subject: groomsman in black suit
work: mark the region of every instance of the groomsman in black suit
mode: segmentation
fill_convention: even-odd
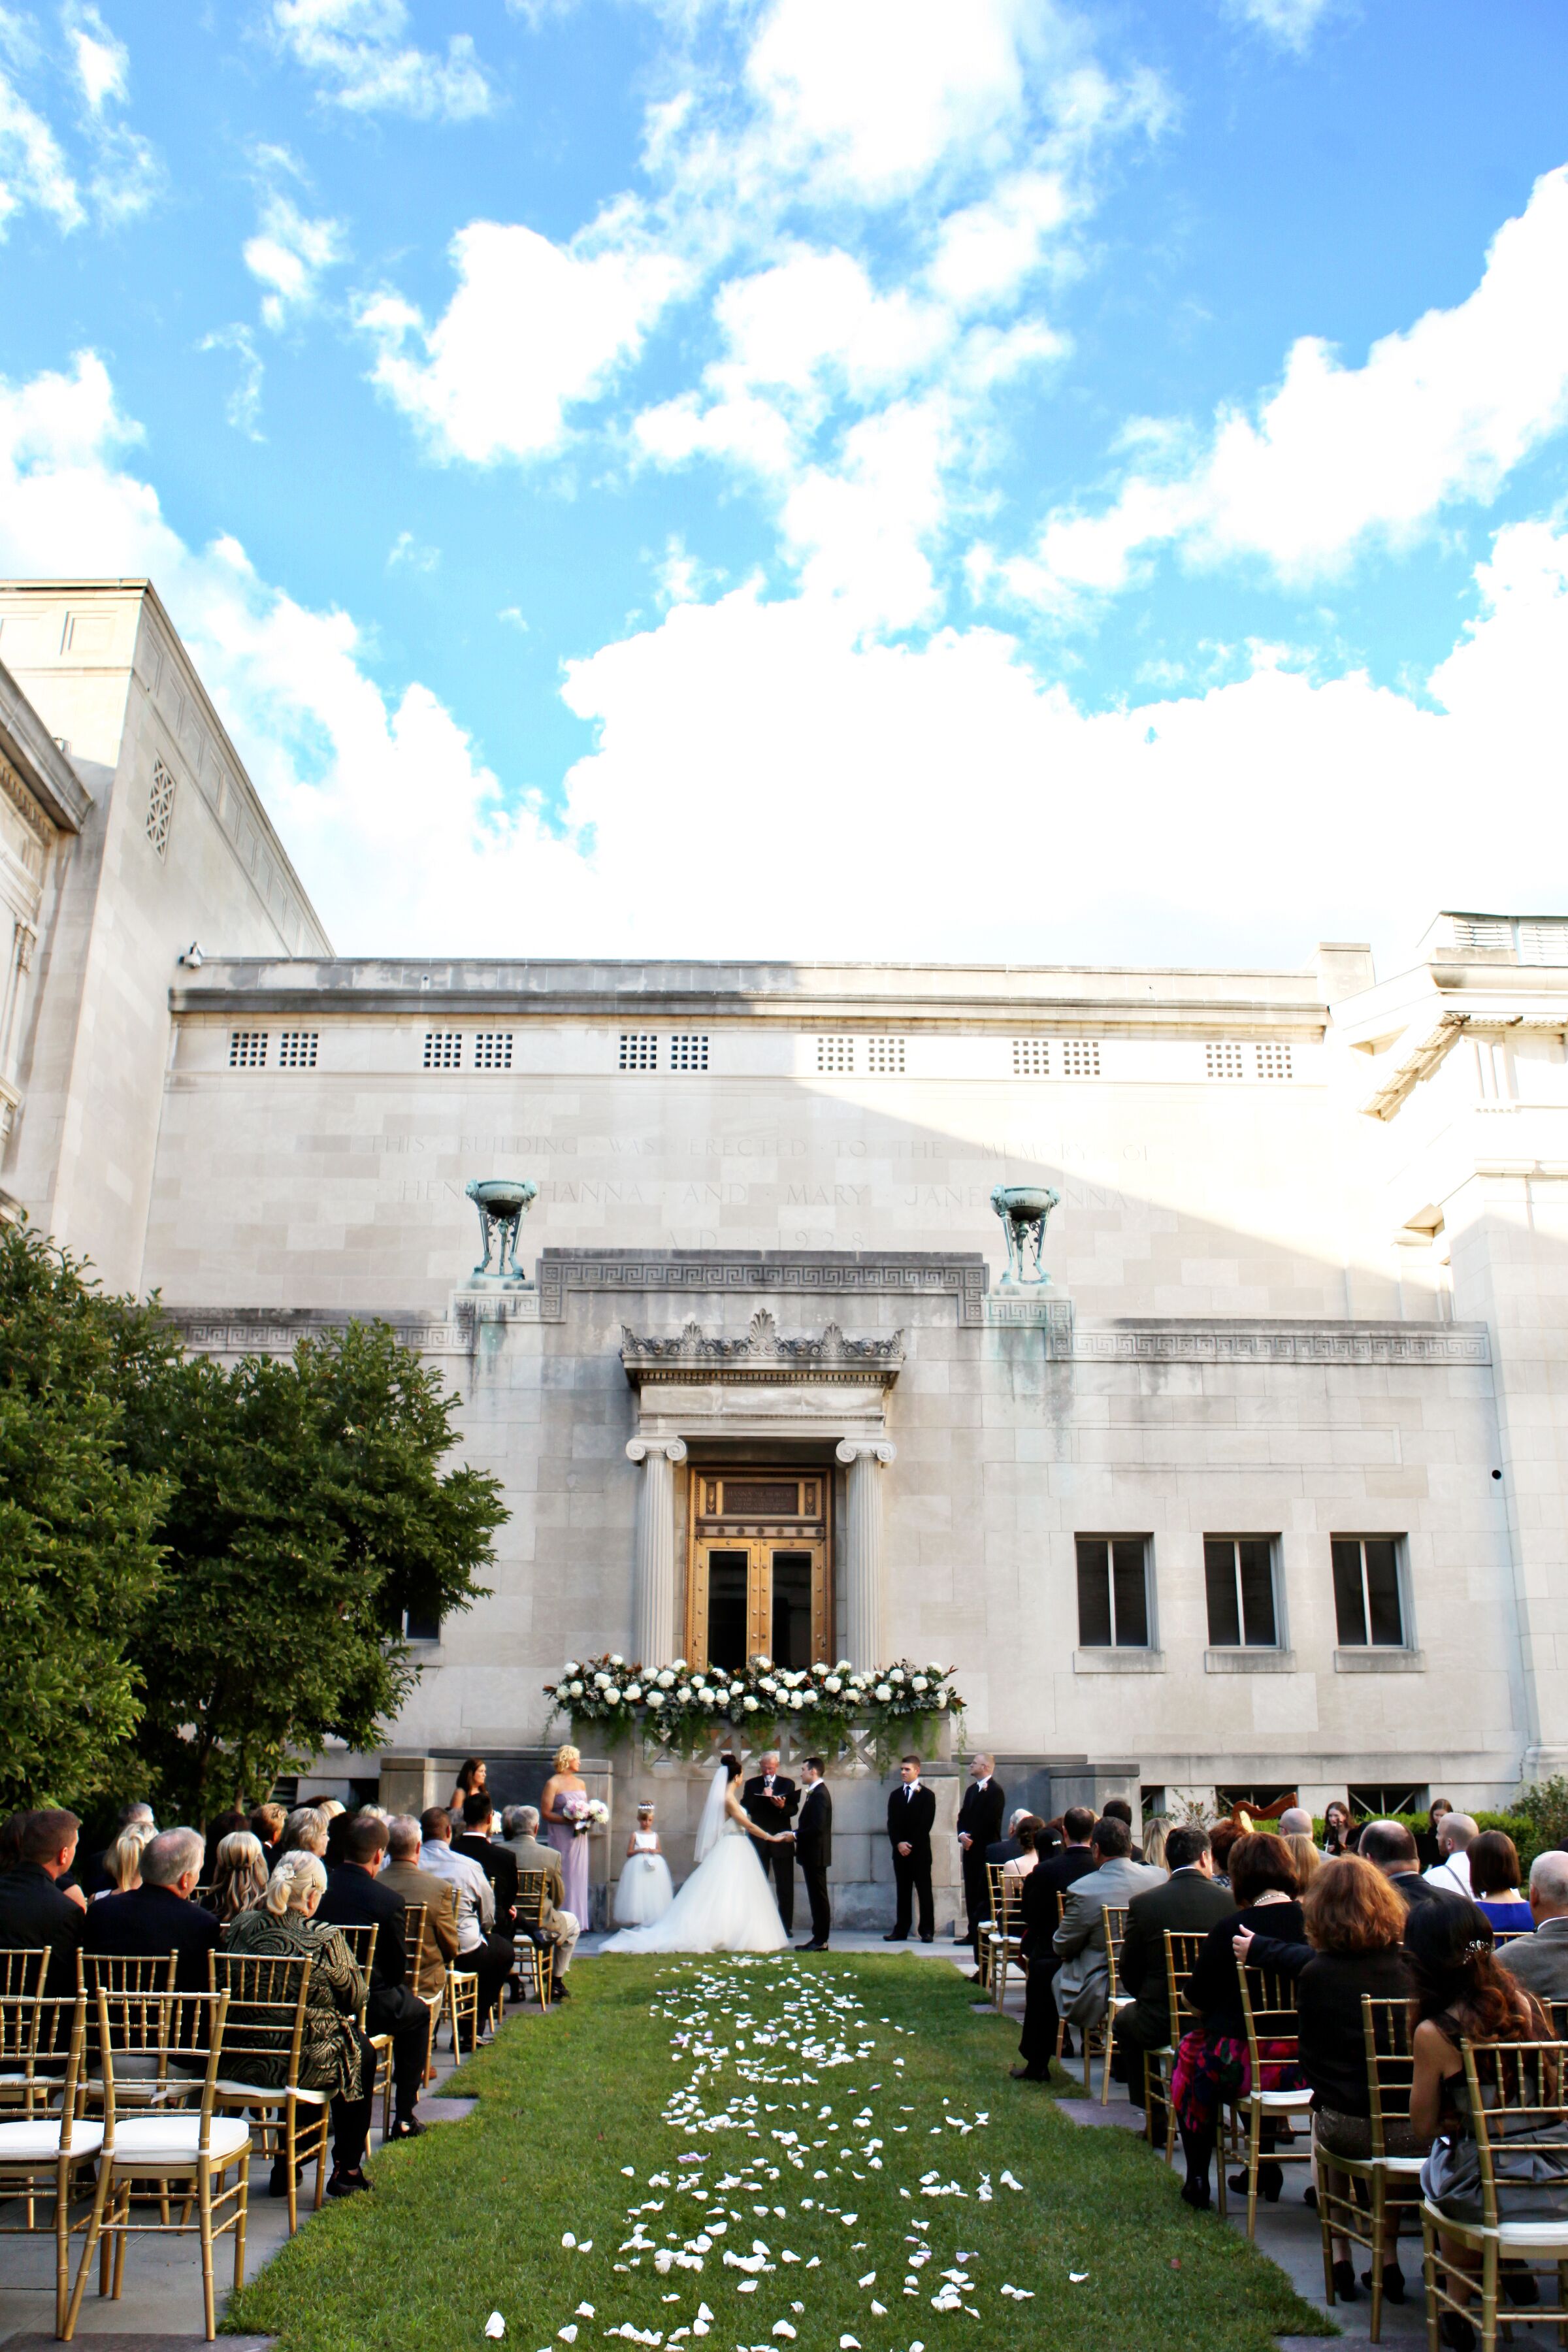
[[[897,1898],[895,1927],[882,1940],[907,1940],[910,1932],[911,1908],[918,1900],[920,1939],[929,1943],[934,1939],[934,1916],[931,1837],[935,1817],[935,1794],[921,1784],[920,1758],[907,1755],[900,1764],[900,1785],[890,1793],[888,1808],[888,1834],[891,1844]]]
[[[824,1779],[825,1766],[821,1757],[812,1757],[803,1766],[805,1788],[796,1823],[795,1852],[804,1876],[811,1914],[811,1941],[796,1948],[806,1951],[826,1950],[831,1927],[831,1911],[827,1889],[827,1876],[832,1850],[832,1801]]]
[[[957,1822],[971,1948],[978,1962],[978,1931],[980,1922],[991,1916],[986,1863],[987,1848],[1001,1838],[1005,1809],[1005,1791],[994,1778],[994,1758],[978,1752],[970,1762],[971,1782],[961,1804]]]
[[[800,1801],[795,1782],[778,1772],[779,1756],[775,1750],[761,1758],[761,1773],[744,1783],[742,1806],[752,1822],[773,1837],[789,1828]],[[787,1843],[773,1846],[756,1846],[759,1858],[774,1881],[777,1906],[786,1935],[793,1930],[795,1847]]]

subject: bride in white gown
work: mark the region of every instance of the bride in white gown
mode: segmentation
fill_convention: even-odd
[[[772,1836],[752,1822],[742,1808],[734,1785],[742,1768],[732,1755],[724,1756],[715,1772],[696,1839],[697,1865],[660,1919],[646,1927],[621,1930],[602,1946],[603,1952],[770,1952],[787,1948],[789,1939],[781,1920],[772,1886],[751,1843],[793,1843],[793,1832]]]

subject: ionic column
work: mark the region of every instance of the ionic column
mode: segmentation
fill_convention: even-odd
[[[627,1442],[626,1458],[643,1465],[644,1473],[637,1507],[633,1602],[632,1656],[646,1667],[664,1666],[675,1654],[678,1608],[672,1467],[686,1459],[688,1449],[683,1439],[655,1440],[638,1437]]]
[[[848,1468],[846,1521],[837,1567],[845,1597],[846,1648],[857,1668],[882,1664],[883,1614],[881,1468],[896,1460],[896,1448],[892,1443],[845,1439],[836,1449],[837,1458]]]

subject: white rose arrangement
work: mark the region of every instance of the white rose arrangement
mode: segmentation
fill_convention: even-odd
[[[933,1662],[919,1666],[905,1658],[878,1668],[856,1668],[850,1660],[819,1661],[805,1669],[786,1669],[760,1654],[738,1672],[703,1669],[680,1657],[656,1668],[610,1654],[596,1658],[568,1662],[558,1681],[545,1687],[553,1712],[585,1728],[593,1726],[609,1744],[639,1728],[676,1753],[707,1753],[715,1724],[744,1725],[752,1743],[772,1726],[810,1715],[813,1738],[826,1741],[837,1731],[870,1731],[879,1757],[895,1752],[895,1742],[929,1744],[942,1717],[963,1712],[951,1668]],[[584,1811],[580,1832],[598,1824]]]

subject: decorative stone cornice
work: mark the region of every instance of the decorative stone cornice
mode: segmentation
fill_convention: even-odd
[[[989,1271],[980,1252],[834,1253],[700,1250],[633,1251],[544,1249],[534,1272],[541,1323],[563,1321],[567,1293],[783,1294],[789,1297],[945,1296],[955,1299],[960,1325],[980,1325]]]
[[[772,1312],[763,1307],[753,1314],[745,1337],[732,1339],[707,1334],[694,1320],[674,1338],[641,1337],[623,1325],[621,1360],[628,1380],[634,1386],[721,1375],[726,1381],[801,1379],[816,1382],[845,1381],[890,1387],[906,1361],[901,1330],[886,1339],[849,1339],[836,1323],[827,1323],[819,1338],[782,1338]]]
[[[1070,1351],[1075,1360],[1236,1364],[1488,1366],[1491,1362],[1489,1328],[1483,1322],[1425,1327],[1394,1323],[1299,1322],[1295,1324],[1124,1320],[1099,1327],[1077,1327]]]

